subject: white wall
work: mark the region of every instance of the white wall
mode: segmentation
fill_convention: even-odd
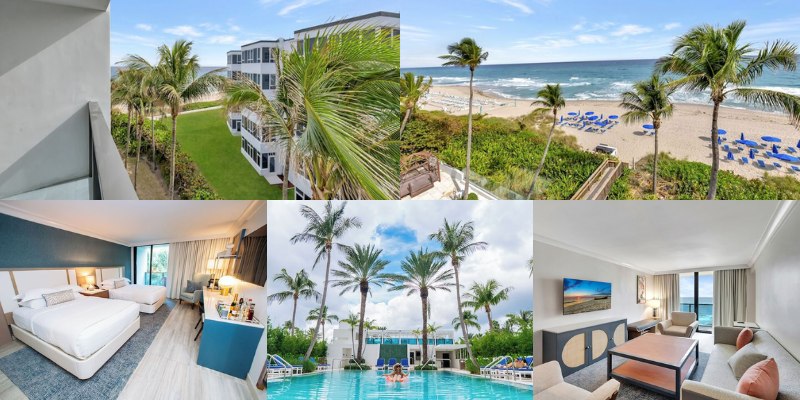
[[[798,246],[798,237],[800,237],[800,206],[796,202],[784,221],[753,265],[756,279],[755,302],[755,321],[764,329],[768,331],[796,358],[800,358],[800,332],[797,321],[797,304],[800,304],[800,291],[797,286],[800,281],[800,246]]]
[[[110,31],[108,11],[21,0],[0,0],[0,95],[3,101],[0,113],[0,198],[89,176],[89,120],[88,101],[98,101],[106,119],[110,121]]]
[[[563,325],[590,321],[607,318],[627,318],[629,323],[651,316],[652,310],[643,304],[636,304],[637,291],[636,284],[636,276],[647,274],[624,267],[540,242],[534,240],[534,253],[535,265],[533,277],[534,285],[534,357],[537,364],[542,362],[542,329]],[[612,282],[612,304],[610,310],[599,311],[572,315],[563,315],[563,278],[572,278],[608,282]],[[647,283],[648,297],[650,297],[652,282],[652,277],[648,276]]]

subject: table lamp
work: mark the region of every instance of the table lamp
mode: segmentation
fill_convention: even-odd
[[[88,275],[84,277],[86,285],[87,285],[87,289],[91,289],[90,290],[95,288],[95,276],[91,275]]]
[[[661,303],[659,299],[651,299],[647,301],[647,306],[651,307],[653,310],[653,318],[656,318],[656,313],[658,308],[660,307]]]
[[[236,278],[229,276],[223,276],[219,281],[219,286],[221,289],[221,295],[226,296],[230,294],[231,289],[237,282]]]

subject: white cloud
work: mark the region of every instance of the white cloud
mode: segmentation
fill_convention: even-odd
[[[144,31],[152,31],[153,27],[152,26],[148,24],[141,23],[134,26],[138,29]]]
[[[278,16],[285,16],[301,8],[309,6],[321,4],[326,2],[329,0],[291,0],[287,2],[280,0],[260,0],[261,5],[270,6],[281,4],[283,3],[282,8],[278,12]]]
[[[218,36],[213,36],[209,37],[208,42],[211,44],[232,44],[236,43],[237,39],[236,36],[230,35],[216,35]]]
[[[504,4],[508,6],[512,7],[516,9],[524,14],[532,14],[533,10],[526,4],[521,0],[489,0],[490,2]]]
[[[617,36],[633,36],[651,32],[652,30],[651,28],[645,27],[639,25],[631,24],[627,24],[622,26],[610,35]]]
[[[603,43],[606,41],[605,37],[598,35],[578,35],[576,38],[577,41],[582,44],[594,44]]]
[[[481,30],[496,30],[497,28],[498,27],[483,25],[479,25],[474,27]]]
[[[421,41],[426,41],[432,37],[431,31],[417,26],[400,24],[402,25],[400,27],[402,40]]]
[[[174,27],[165,29],[164,32],[178,36],[187,37],[200,37],[205,36],[195,28],[191,26],[187,25],[181,25]]]
[[[676,29],[682,26],[682,24],[677,22],[673,22],[675,23],[669,23],[665,25],[664,24],[664,29],[669,31],[670,30]]]

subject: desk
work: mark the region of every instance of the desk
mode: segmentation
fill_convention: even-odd
[[[259,323],[253,323],[228,320],[220,317],[216,307],[218,301],[223,301],[227,304],[232,303],[232,296],[221,296],[220,292],[211,291],[203,287],[205,316],[197,362],[200,365],[244,380],[249,370],[265,328]]]

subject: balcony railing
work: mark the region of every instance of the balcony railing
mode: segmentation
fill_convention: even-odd
[[[91,148],[91,173],[92,183],[91,198],[95,200],[138,200],[138,198],[110,132],[109,124],[105,119],[102,111],[97,102],[91,101],[89,105]]]
[[[694,303],[688,303],[680,302],[680,311],[687,312],[693,312],[697,314],[700,326],[705,327],[711,327],[713,324],[713,303],[698,303],[699,310],[695,309]]]

